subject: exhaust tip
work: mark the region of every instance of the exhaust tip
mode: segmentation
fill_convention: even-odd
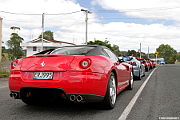
[[[76,96],[74,95],[70,95],[70,101],[75,101],[76,100]]]
[[[10,93],[10,97],[13,97],[14,95],[14,93]]]
[[[83,99],[84,98],[80,95],[79,95],[76,97],[77,101],[77,102],[81,102]]]
[[[19,94],[17,93],[11,92],[10,95],[10,97],[14,97],[12,98],[17,99],[19,98]]]
[[[16,99],[18,95],[17,93],[14,93],[14,98]]]

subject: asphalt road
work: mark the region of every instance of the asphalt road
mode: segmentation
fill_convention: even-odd
[[[150,73],[151,71],[147,73],[145,77],[140,81],[134,81],[134,89],[131,91],[127,90],[122,92],[118,95],[116,106],[113,110],[105,110],[101,109],[95,104],[73,104],[65,103],[53,104],[34,106],[29,106],[25,104],[19,100],[15,100],[9,97],[9,91],[7,85],[7,80],[0,80],[0,120],[59,120],[118,120],[121,115],[131,100],[135,95]],[[180,65],[164,65],[156,69],[150,78],[134,105],[132,109],[127,117],[127,120],[157,120],[161,117],[180,117]]]

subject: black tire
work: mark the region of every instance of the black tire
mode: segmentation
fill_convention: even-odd
[[[116,86],[116,79],[114,74],[113,71],[110,75],[108,82],[107,91],[106,90],[106,95],[103,101],[103,107],[106,109],[113,109],[115,105],[116,101],[117,94],[116,89],[117,89]],[[114,97],[110,94],[113,94],[110,92],[115,92],[113,93],[115,98],[114,99],[111,97]],[[115,89],[114,87],[115,84]],[[112,90],[113,89],[115,90]]]
[[[129,82],[129,84],[127,88],[128,90],[132,90],[133,88],[133,81],[134,83],[133,77],[133,73],[131,71],[130,75],[131,73],[130,77],[131,75]]]
[[[145,70],[147,73],[149,71],[149,67],[146,67]]]

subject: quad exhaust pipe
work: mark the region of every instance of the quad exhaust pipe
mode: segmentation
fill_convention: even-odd
[[[83,101],[83,97],[80,95],[70,95],[70,99],[69,97],[70,101],[75,102],[73,101],[82,102]]]
[[[74,95],[70,95],[70,101],[75,101],[76,100],[76,96]]]
[[[76,98],[77,102],[81,102],[83,99],[84,98],[80,95],[79,94]]]
[[[18,93],[12,93],[14,92],[10,93],[10,97],[14,97],[14,99],[18,99],[19,98]]]

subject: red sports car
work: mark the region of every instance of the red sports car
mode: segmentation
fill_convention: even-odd
[[[14,60],[11,64],[11,73],[9,79],[9,88],[11,92],[10,96],[16,99],[22,99],[23,102],[27,104],[33,104],[40,100],[40,101],[44,101],[46,99],[63,98],[75,102],[101,102],[107,108],[113,108],[115,104],[117,94],[126,88],[132,89],[133,85],[132,66],[119,60],[117,56],[106,47],[105,46],[87,45],[83,45],[81,46],[69,46],[63,47],[56,49],[47,50],[32,56],[20,59]]]
[[[138,59],[139,61],[145,65],[145,70],[147,73],[150,69],[150,65],[149,61],[146,61],[148,60],[141,58],[143,59]]]

